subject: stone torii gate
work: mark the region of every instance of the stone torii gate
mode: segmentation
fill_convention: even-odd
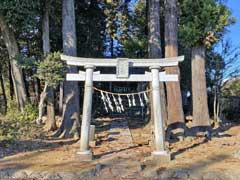
[[[66,81],[85,81],[85,85],[83,105],[81,132],[80,148],[77,154],[80,160],[84,161],[92,159],[92,152],[89,148],[89,137],[91,118],[92,108],[93,81],[118,82],[124,82],[128,81],[135,82],[151,82],[152,90],[152,99],[154,122],[154,129],[155,149],[152,153],[153,156],[159,158],[161,161],[161,158],[170,157],[165,148],[164,143],[164,134],[163,121],[161,111],[161,105],[159,81],[178,81],[178,75],[168,74],[164,72],[159,72],[161,67],[177,66],[179,62],[184,61],[184,56],[175,57],[171,58],[159,59],[128,59],[124,58],[110,59],[106,59],[84,58],[62,55],[61,59],[65,61],[68,65],[85,67],[85,71],[80,71],[79,74],[66,74]],[[94,72],[95,67],[116,67],[116,74],[102,74],[98,71],[99,72]],[[129,67],[140,67],[149,68],[151,72],[145,72],[145,74],[129,74]]]

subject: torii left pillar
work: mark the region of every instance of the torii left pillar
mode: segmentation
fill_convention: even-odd
[[[81,130],[80,149],[77,153],[79,160],[84,161],[91,161],[92,159],[92,152],[89,148],[89,144],[90,128],[91,118],[92,108],[92,104],[93,84],[93,72],[95,68],[93,65],[86,65],[85,68],[86,69],[85,86],[84,96],[83,107],[82,121]]]
[[[160,87],[159,82],[160,82],[159,75],[160,66],[151,66],[150,68],[152,75],[152,97],[153,103],[152,101],[153,109],[154,129],[155,149],[156,150],[152,152],[153,158],[157,160],[157,162],[169,162],[171,158],[169,153],[166,151],[165,146],[165,137],[164,139],[165,134],[163,126],[163,124],[161,104]]]

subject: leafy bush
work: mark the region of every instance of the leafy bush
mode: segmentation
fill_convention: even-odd
[[[38,115],[37,108],[35,105],[30,104],[26,105],[23,112],[22,112],[18,110],[15,102],[11,101],[10,101],[7,114],[5,117],[0,118],[0,144],[4,145],[8,145],[9,143],[13,143],[17,141],[18,139],[23,138],[27,138],[31,137],[34,133],[33,132],[35,128],[34,121]]]
[[[228,120],[234,121],[238,121],[239,123],[240,119],[240,112],[239,108],[240,102],[240,97],[235,96],[231,96],[229,97],[223,97],[221,100],[221,106],[222,112]]]
[[[9,145],[7,144],[14,143],[17,139],[17,137],[16,124],[14,121],[9,121],[4,118],[1,118],[0,121],[0,146],[5,145]]]
[[[61,61],[60,54],[59,52],[55,52],[47,55],[45,59],[38,64],[37,71],[37,77],[41,80],[45,82],[50,86],[57,86],[59,82],[60,81],[64,80],[64,76],[66,69],[66,67],[63,61]]]

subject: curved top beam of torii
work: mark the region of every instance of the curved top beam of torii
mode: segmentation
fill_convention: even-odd
[[[61,59],[65,61],[69,65],[78,66],[82,66],[91,65],[99,67],[116,67],[119,61],[123,60],[128,62],[130,67],[142,67],[159,66],[164,67],[173,66],[177,66],[180,61],[181,63],[184,59],[184,56],[173,57],[169,58],[165,58],[145,59],[138,59],[118,58],[114,58],[116,59],[108,58],[86,58],[69,56],[65,55],[61,55]]]

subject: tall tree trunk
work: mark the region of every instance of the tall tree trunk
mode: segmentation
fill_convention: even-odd
[[[35,96],[36,103],[37,102],[39,102],[40,98],[40,80],[38,78],[34,77],[33,80],[33,88]]]
[[[63,106],[63,82],[60,82],[59,89],[59,116],[62,116]]]
[[[3,38],[4,41],[7,48],[10,60],[11,66],[11,70],[14,87],[16,98],[19,107],[23,112],[27,99],[26,91],[24,82],[23,77],[22,69],[18,66],[16,61],[15,58],[19,53],[19,51],[16,39],[14,34],[11,30],[6,23],[3,15],[1,13],[0,16],[0,27]]]
[[[114,55],[114,40],[111,36],[110,39],[110,43],[111,45],[110,46],[111,56],[113,59]]]
[[[48,0],[44,0],[43,11],[42,29],[42,36],[43,48],[43,52],[45,56],[49,53],[50,53],[50,39],[49,35],[50,37],[49,22],[49,11],[50,1]]]
[[[1,69],[0,70],[0,81],[2,92],[4,104],[4,113],[8,112],[7,111],[7,98],[5,89],[4,85],[3,76]]]
[[[148,24],[148,50],[149,58],[161,58],[162,56],[161,47],[160,28],[160,0],[148,0]],[[160,82],[160,91],[162,108],[162,112],[163,120],[166,121],[167,117],[166,104],[166,100],[164,83],[162,82]],[[153,117],[151,114],[152,118],[150,119],[153,119]]]
[[[217,120],[217,93],[215,88],[214,93],[214,97],[213,110],[214,118],[213,119],[215,123]]]
[[[182,99],[180,85],[180,74],[179,67],[167,67],[166,70],[167,74],[178,74],[179,80],[178,82],[166,82],[167,92],[167,102],[168,122],[168,126],[170,131],[173,129],[177,128],[181,128],[183,131],[184,125],[184,116],[182,103]],[[177,25],[178,27],[177,18],[177,0],[165,0],[165,57],[174,57],[178,56],[178,45],[177,38],[178,30]]]
[[[80,112],[79,101],[79,87],[77,82],[64,81],[64,101],[62,118],[63,120],[60,128],[56,135],[60,135],[60,137],[66,137],[64,138],[70,137],[79,138],[79,134],[80,118],[79,110]],[[63,46],[63,50],[64,54],[74,56],[77,56],[76,37],[75,17],[74,0],[63,0],[62,14],[63,22],[62,26]],[[78,71],[77,67],[72,66],[68,66],[68,73],[78,73]]]
[[[39,115],[37,120],[36,121],[37,124],[41,124],[42,122],[42,118],[45,112],[43,111],[45,111],[44,104],[46,100],[47,96],[47,91],[48,85],[49,84],[45,83],[44,88],[40,96],[40,100],[38,105],[39,111]]]
[[[47,131],[51,131],[56,130],[55,112],[54,93],[54,88],[50,86],[48,86],[47,91],[47,114],[46,129]],[[44,2],[43,19],[42,27],[43,31],[42,37],[43,45],[43,50],[45,57],[49,52],[50,54],[50,41],[49,34],[50,36],[49,27],[49,10],[50,2],[49,0],[45,0]]]
[[[192,50],[192,89],[193,109],[193,126],[201,128],[202,127],[206,127],[210,126],[209,111],[208,107],[207,94],[206,82],[205,67],[205,48],[202,46],[198,47],[194,47]]]
[[[12,76],[12,73],[11,68],[12,70],[10,61],[9,59],[8,69],[8,73],[9,83],[9,93],[11,100],[13,100],[14,94],[14,88]]]
[[[149,7],[148,14],[149,12],[148,19],[149,20],[148,27],[148,49],[149,57],[152,58],[161,58],[162,56],[161,47],[160,28],[160,0],[148,0],[148,9]]]
[[[213,105],[214,117],[213,119],[214,127],[218,127],[219,125],[220,105],[220,87],[217,82],[214,92],[214,103]]]
[[[47,131],[53,131],[57,129],[57,127],[55,117],[54,95],[54,90],[52,86],[49,86],[47,92],[48,92],[47,95],[47,120],[46,125],[45,127]]]
[[[26,93],[28,100],[30,98],[30,94],[29,83],[28,85],[26,74],[24,69],[22,69],[23,76],[23,80],[25,85]]]

